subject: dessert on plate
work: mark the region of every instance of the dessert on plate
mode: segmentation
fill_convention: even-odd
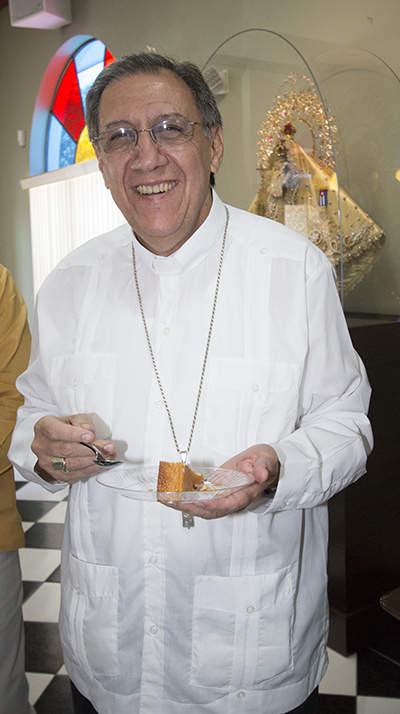
[[[160,461],[159,467],[157,489],[158,492],[175,492],[194,491],[200,489],[204,482],[204,478],[202,474],[196,473],[186,465],[181,462],[176,463]]]

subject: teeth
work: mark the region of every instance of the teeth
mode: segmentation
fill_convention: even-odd
[[[168,191],[177,183],[174,181],[172,182],[166,182],[155,185],[140,185],[135,188],[142,195],[163,193]]]

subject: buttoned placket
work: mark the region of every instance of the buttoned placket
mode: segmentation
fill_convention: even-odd
[[[142,670],[141,692],[143,697],[162,697],[163,691],[164,632],[165,592],[165,560],[162,536],[162,520],[159,516],[159,505],[154,503],[145,503],[144,509],[144,607],[145,605],[142,661],[143,665]],[[144,699],[140,712],[145,711]]]
[[[165,600],[165,561],[160,510],[163,506],[149,502],[145,507],[144,532],[144,569],[145,577],[144,596],[145,608],[144,619],[143,660],[141,691],[142,692],[141,713],[146,711],[146,697],[163,696],[164,624]],[[166,273],[158,276],[156,285],[159,293],[158,309],[153,321],[150,335],[157,365],[160,371],[163,387],[168,395],[173,361],[173,326],[177,303],[178,275]],[[168,443],[172,438],[169,425],[165,417],[165,408],[155,376],[152,383],[147,424],[146,442],[151,456],[151,450],[159,449],[159,442]],[[176,517],[181,517],[177,512]]]

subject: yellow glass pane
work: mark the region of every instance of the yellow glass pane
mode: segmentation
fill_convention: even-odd
[[[89,139],[88,133],[87,126],[85,125],[79,137],[76,150],[75,163],[81,162],[95,158],[95,153],[92,145]]]

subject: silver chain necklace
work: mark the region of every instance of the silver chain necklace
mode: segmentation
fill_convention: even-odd
[[[143,307],[142,299],[138,280],[134,245],[132,242],[132,250],[133,270],[138,300],[146,337],[151,358],[158,385],[168,417],[174,442],[177,450],[183,463],[185,464],[190,450],[199,407],[211,339],[215,315],[225,248],[228,225],[229,225],[229,211],[225,205],[226,219],[221,250],[214,297],[209,327],[204,358],[201,373],[199,386],[192,423],[187,446],[186,451],[180,450],[174,427],[172,418],[160,377],[155,358],[149,334]]]

